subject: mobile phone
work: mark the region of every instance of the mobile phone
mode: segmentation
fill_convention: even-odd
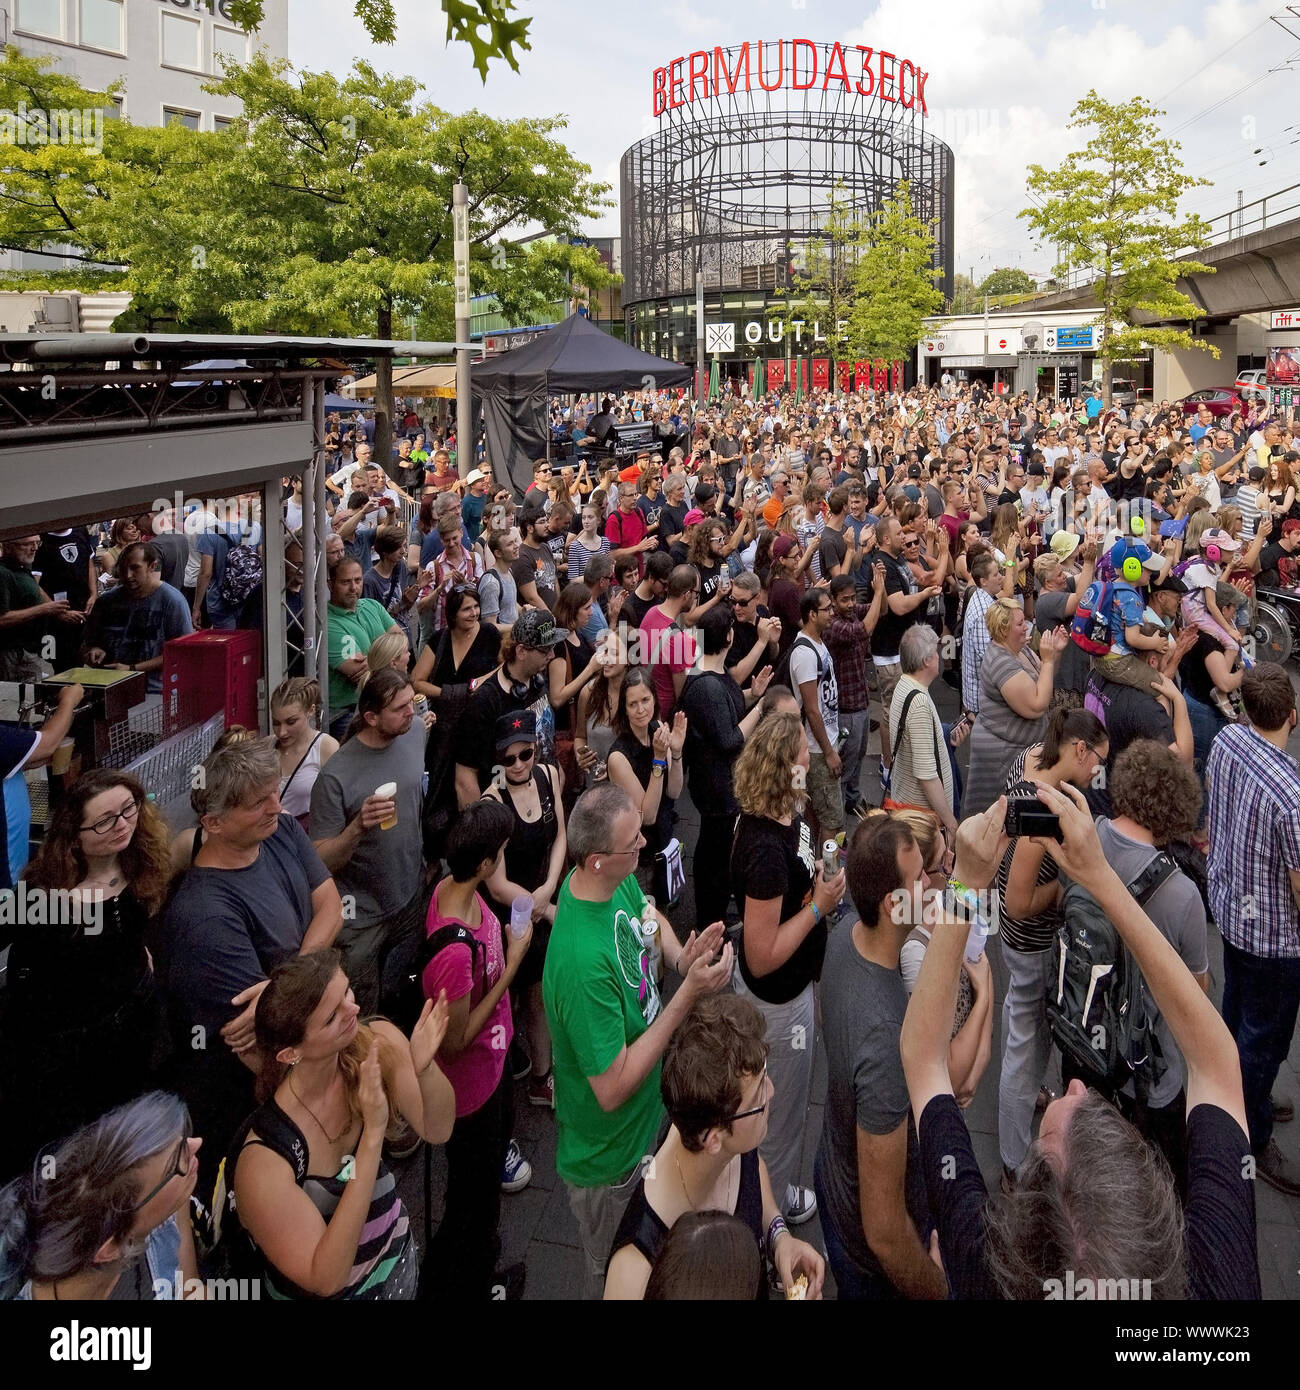
[[[1052,813],[1041,800],[1036,798],[1015,798],[1008,802],[1005,823],[1007,837],[1013,839],[1023,836],[1035,836],[1055,839],[1059,842],[1063,840],[1059,817],[1056,813]]]

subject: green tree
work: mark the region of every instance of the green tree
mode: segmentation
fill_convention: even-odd
[[[1021,295],[1033,293],[1036,289],[1035,283],[1028,273],[1018,268],[997,268],[988,275],[978,287],[978,295],[992,297],[1008,295]]]
[[[954,275],[953,294],[948,306],[948,312],[955,314],[965,314],[975,312],[977,305],[976,297],[977,291],[974,281],[966,274],[958,272]]]
[[[1204,246],[1209,240],[1209,224],[1195,215],[1178,220],[1176,208],[1184,192],[1209,181],[1184,172],[1178,144],[1162,135],[1157,119],[1165,114],[1138,96],[1123,104],[1108,103],[1093,90],[1075,106],[1069,127],[1092,132],[1087,144],[1051,170],[1031,164],[1026,187],[1039,204],[1020,212],[1043,242],[1062,247],[1067,255],[1055,271],[1062,280],[1072,267],[1094,273],[1093,293],[1101,307],[1095,322],[1103,330],[1099,352],[1104,364],[1103,396],[1109,403],[1114,364],[1140,357],[1146,346],[1172,351],[1196,348],[1220,355],[1212,344],[1181,329],[1139,325],[1139,314],[1154,320],[1193,320],[1201,316],[1198,307],[1176,288],[1180,276],[1212,273],[1212,268],[1176,257]]]
[[[778,308],[770,316],[784,325],[787,352],[792,356],[803,351],[799,338],[806,329],[811,347],[813,323],[820,323],[831,352],[831,377],[834,381],[838,323],[847,320],[853,304],[855,263],[862,238],[862,225],[846,196],[843,183],[837,183],[828,194],[828,210],[819,235],[811,236],[804,244],[802,264],[794,269],[789,288],[778,292]]]
[[[527,35],[532,19],[511,18],[515,0],[441,0],[441,7],[447,17],[447,40],[468,43],[474,55],[474,66],[486,82],[489,61],[493,58],[504,60],[517,72],[520,65],[513,49],[531,50]],[[374,43],[392,44],[396,38],[396,16],[393,0],[355,0],[355,12]],[[262,23],[265,13],[265,0],[230,0],[231,17],[250,33]]]
[[[887,199],[864,227],[862,247],[854,274],[854,302],[849,318],[848,347],[857,358],[899,361],[913,353],[924,331],[924,319],[943,312],[945,296],[936,283],[943,272],[935,266],[935,223],[922,221],[914,212],[907,181],[900,181],[893,197]]]
[[[0,203],[0,245],[30,249],[58,241],[71,245],[87,267],[79,276],[112,281],[133,292],[136,318],[250,333],[266,331],[392,337],[395,321],[446,313],[453,277],[452,186],[463,179],[470,187],[471,282],[476,290],[496,292],[507,312],[522,313],[570,293],[573,280],[599,290],[613,280],[592,250],[569,242],[580,221],[608,206],[607,191],[556,137],[565,124],[557,118],[499,121],[476,111],[454,116],[419,100],[414,80],[384,76],[362,63],[345,79],[305,72],[260,57],[211,84],[210,89],[243,101],[245,116],[220,135],[106,122],[104,157],[16,147],[5,156],[21,177],[6,173]],[[388,445],[391,367],[380,358],[376,450],[382,460]],[[510,247],[505,238],[538,223],[557,233],[556,242],[532,250]],[[10,73],[31,84],[30,60],[0,65],[0,94]],[[73,105],[90,104],[75,86],[44,89]],[[28,283],[54,283],[59,278],[30,272]]]

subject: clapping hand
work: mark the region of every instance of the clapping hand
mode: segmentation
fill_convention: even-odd
[[[413,1068],[417,1077],[422,1076],[432,1064],[446,1034],[449,1020],[449,1009],[445,989],[439,995],[437,1002],[426,999],[423,1009],[410,1037],[411,1056]]]
[[[669,747],[674,758],[680,759],[684,746],[688,724],[687,718],[683,712],[679,710],[674,717],[671,734],[669,738]]]
[[[763,667],[752,677],[751,686],[756,698],[761,698],[764,694],[773,677],[774,671],[772,666],[768,665]]]
[[[1041,638],[1039,651],[1040,657],[1050,657],[1054,660],[1062,654],[1070,640],[1068,631],[1063,627],[1058,626],[1043,634]]]

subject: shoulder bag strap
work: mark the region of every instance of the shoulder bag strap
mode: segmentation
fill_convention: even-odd
[[[900,711],[898,732],[893,744],[891,754],[891,764],[897,757],[898,751],[905,733],[908,713],[911,705],[920,692],[915,689],[907,693]]]
[[[300,770],[323,735],[322,732],[318,732],[306,751],[286,780],[281,795],[286,791]]]

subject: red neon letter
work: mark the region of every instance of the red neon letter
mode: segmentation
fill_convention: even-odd
[[[710,96],[708,77],[709,56],[707,51],[696,51],[691,54],[689,60],[689,101],[693,103],[696,99],[696,82],[700,82],[702,86],[702,97],[706,99]]]
[[[869,96],[873,93],[875,85],[874,78],[870,65],[873,52],[872,48],[858,45],[857,49],[863,55],[862,66],[862,78],[856,83],[856,89],[859,95]],[[862,79],[865,79],[866,84],[864,87]]]
[[[919,106],[923,115],[929,115],[925,100],[924,91],[928,73],[916,69],[916,87],[915,104]]]
[[[850,80],[847,74],[844,53],[841,45],[836,41],[828,58],[828,64],[823,84],[823,92],[827,89],[832,78],[836,78],[843,83],[846,94],[851,92]],[[838,71],[835,71],[835,66],[838,61]]]
[[[668,105],[670,109],[683,104],[683,100],[679,93],[683,83],[683,79],[679,71],[680,66],[685,60],[682,56],[671,61],[669,68],[669,98]]]
[[[913,106],[915,98],[915,66],[910,60],[902,59],[898,71],[898,101],[904,107],[909,109]],[[906,94],[905,87],[905,77],[910,70],[913,80],[913,90],[911,95]]]
[[[807,90],[814,85],[818,72],[818,51],[816,45],[811,41],[804,39],[797,39],[792,42],[792,89],[797,90]],[[798,62],[799,50],[801,46],[806,47],[811,51],[811,68],[807,82],[800,82],[799,77]]]
[[[713,91],[715,96],[721,94],[724,81],[729,94],[734,94],[740,79],[742,67],[744,71],[744,90],[749,91],[751,87],[749,41],[741,45],[734,74],[728,70],[724,51],[720,46],[714,49],[714,76]]]
[[[891,90],[887,90],[886,82],[893,83],[895,76],[895,72],[892,65],[895,61],[895,55],[882,50],[879,54],[879,96],[882,101],[896,102],[898,97]],[[886,60],[891,64],[887,74],[886,69]]]
[[[763,41],[758,41],[758,63],[761,87],[768,92],[779,90],[783,84],[784,78],[784,40],[778,43],[779,64],[777,77],[775,83],[769,85],[765,76],[763,57]]]
[[[656,117],[662,116],[667,108],[667,95],[666,91],[667,77],[667,70],[663,68],[654,69],[653,81],[652,114]]]

